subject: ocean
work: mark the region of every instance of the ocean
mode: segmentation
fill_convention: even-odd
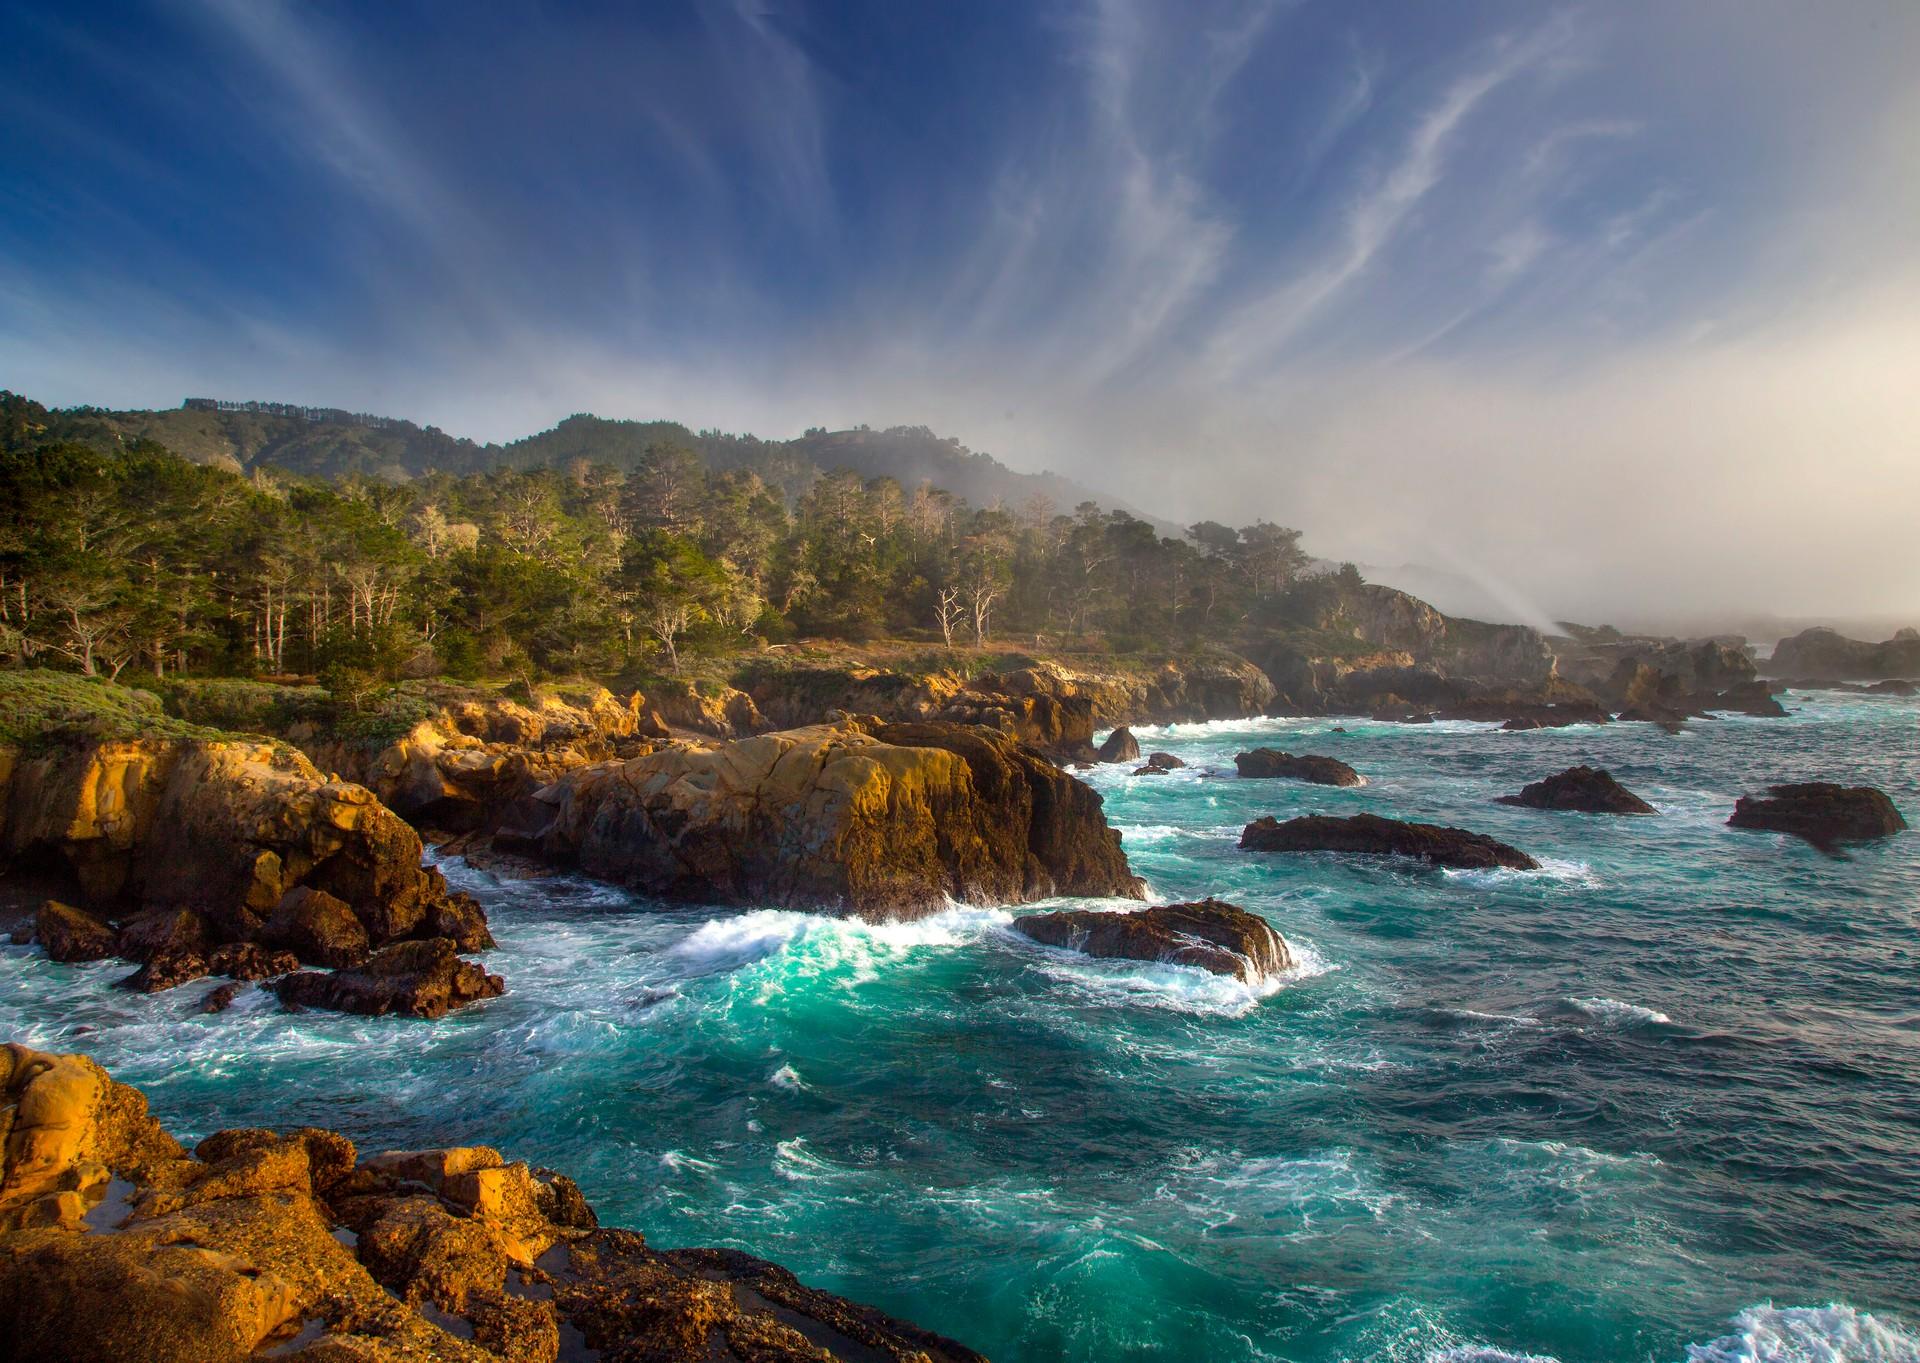
[[[727,1244],[777,1260],[807,1280],[960,1339],[998,1360],[1364,1360],[1704,1363],[1920,1360],[1920,832],[1826,857],[1800,842],[1724,826],[1736,796],[1778,780],[1877,784],[1920,824],[1920,702],[1796,691],[1789,718],[1698,721],[1676,736],[1640,723],[1509,733],[1481,724],[1394,725],[1353,719],[1257,720],[1135,730],[1190,765],[1159,778],[1112,766],[1089,775],[1157,902],[1219,895],[1267,917],[1294,947],[1300,967],[1259,990],[1185,968],[1090,960],[1011,933],[1012,909],[962,905],[913,924],[871,925],[788,911],[663,906],[575,878],[503,880],[451,860],[442,869],[487,905],[509,994],[432,1023],[286,1012],[254,988],[222,1016],[198,1016],[199,985],[148,998],[113,988],[126,963],[59,967],[25,946],[0,949],[0,1038],[89,1054],[148,1093],[160,1118],[188,1140],[229,1125],[332,1126],[370,1149],[481,1142],[574,1176],[607,1223],[639,1227],[655,1245]],[[1363,812],[1467,826],[1531,851],[1540,872],[1454,873],[1373,859],[1240,853],[1238,831],[1257,815]],[[1493,804],[1493,798],[1582,761],[1606,767],[1660,811],[1641,819],[1549,813]],[[1354,790],[1235,778],[1232,754],[1260,744],[1341,757],[1368,778]]]

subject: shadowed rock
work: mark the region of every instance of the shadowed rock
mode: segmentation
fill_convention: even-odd
[[[478,964],[460,959],[456,945],[449,938],[403,941],[383,949],[357,967],[326,973],[303,971],[283,977],[276,986],[282,1000],[292,1005],[324,1008],[369,1015],[396,1014],[420,1018],[437,1018],[456,1007],[505,992],[501,977],[487,974]]]
[[[1291,853],[1324,851],[1415,858],[1439,866],[1464,869],[1538,869],[1538,863],[1528,855],[1495,839],[1457,828],[1387,819],[1367,813],[1344,818],[1315,815],[1299,817],[1282,822],[1268,815],[1246,826],[1239,844],[1242,850]]]
[[[34,936],[54,962],[75,963],[107,959],[115,954],[116,937],[113,929],[95,916],[55,900],[48,900],[42,905],[35,919]]]
[[[1656,812],[1652,806],[1623,786],[1607,771],[1582,765],[1527,785],[1517,794],[1498,797],[1498,803],[1545,810],[1624,815],[1650,815]]]
[[[1113,730],[1107,739],[1096,749],[1095,760],[1102,763],[1116,763],[1140,760],[1140,748],[1129,727],[1123,726]]]
[[[1267,976],[1290,969],[1296,963],[1284,939],[1264,920],[1230,903],[1212,900],[1153,907],[1136,912],[1072,910],[1026,916],[1016,920],[1013,928],[1036,941],[1102,958],[1121,958],[1197,967],[1254,985]]]
[[[1363,778],[1348,764],[1330,757],[1318,755],[1296,755],[1270,748],[1259,748],[1248,752],[1237,754],[1234,760],[1239,777],[1251,779],[1281,778],[1331,786],[1352,787],[1364,784]]]
[[[1834,783],[1815,782],[1774,785],[1768,789],[1770,798],[1740,797],[1727,824],[1738,828],[1779,832],[1799,837],[1825,852],[1838,856],[1840,844],[1874,839],[1898,833],[1908,826],[1887,795],[1873,787],[1844,787]]]

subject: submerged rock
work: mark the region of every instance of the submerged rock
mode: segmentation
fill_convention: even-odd
[[[1138,911],[1069,910],[1020,917],[1012,924],[1015,930],[1037,941],[1102,958],[1121,958],[1197,967],[1252,984],[1293,967],[1296,962],[1285,940],[1264,920],[1232,904],[1213,898],[1204,901],[1158,906]]]
[[[1582,765],[1527,785],[1517,794],[1498,797],[1497,802],[1544,810],[1627,815],[1649,815],[1657,813],[1652,806],[1623,786],[1607,771]]]
[[[1777,784],[1769,788],[1769,798],[1741,797],[1727,823],[1736,828],[1781,832],[1795,836],[1828,853],[1837,853],[1840,844],[1881,838],[1905,830],[1908,825],[1888,796],[1873,786],[1845,787],[1831,782]]]
[[[1519,870],[1538,870],[1538,863],[1527,854],[1487,836],[1452,827],[1392,820],[1367,813],[1343,818],[1315,815],[1299,817],[1282,822],[1268,815],[1245,826],[1239,845],[1243,850],[1288,853],[1325,851],[1415,858],[1439,866],[1467,869],[1509,868]]]
[[[1348,764],[1330,757],[1318,755],[1296,755],[1270,748],[1260,748],[1234,756],[1239,777],[1251,779],[1281,778],[1331,786],[1352,787],[1364,784],[1364,779]]]
[[[651,1250],[636,1232],[601,1228],[573,1181],[482,1147],[360,1156],[349,1139],[322,1129],[217,1131],[188,1154],[148,1115],[145,1097],[80,1055],[47,1055],[14,1044],[0,1049],[0,1110],[11,1117],[11,1135],[0,1154],[0,1360],[75,1363],[234,1363],[268,1354],[359,1363],[552,1363],[564,1336],[575,1341],[572,1356],[612,1360],[751,1359],[763,1363],[985,1363],[965,1346],[803,1284],[778,1266],[734,1250]]]
[[[937,723],[892,724],[849,719],[710,746],[690,746],[574,772],[515,808],[496,836],[497,843],[662,897],[697,901],[828,909],[882,919],[936,912],[951,900],[1008,903],[1060,895],[1142,896],[1096,792],[1039,753],[992,729]]]
[[[1113,730],[1106,740],[1100,744],[1095,753],[1095,761],[1102,763],[1116,763],[1139,760],[1141,754],[1139,746],[1129,727],[1122,726]]]

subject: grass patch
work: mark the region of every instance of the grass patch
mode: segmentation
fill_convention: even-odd
[[[29,751],[93,741],[151,738],[226,738],[234,735],[168,714],[160,697],[149,691],[44,668],[0,671],[0,743]]]

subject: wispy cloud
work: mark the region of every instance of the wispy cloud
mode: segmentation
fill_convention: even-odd
[[[1501,40],[1489,61],[1454,82],[1415,124],[1399,156],[1387,172],[1348,205],[1340,238],[1328,253],[1306,270],[1288,275],[1233,312],[1205,349],[1201,367],[1221,379],[1243,376],[1268,364],[1282,347],[1301,333],[1351,284],[1363,276],[1411,214],[1442,180],[1454,139],[1468,119],[1491,94],[1532,67],[1557,56],[1568,40],[1566,25],[1556,22],[1528,36]]]

